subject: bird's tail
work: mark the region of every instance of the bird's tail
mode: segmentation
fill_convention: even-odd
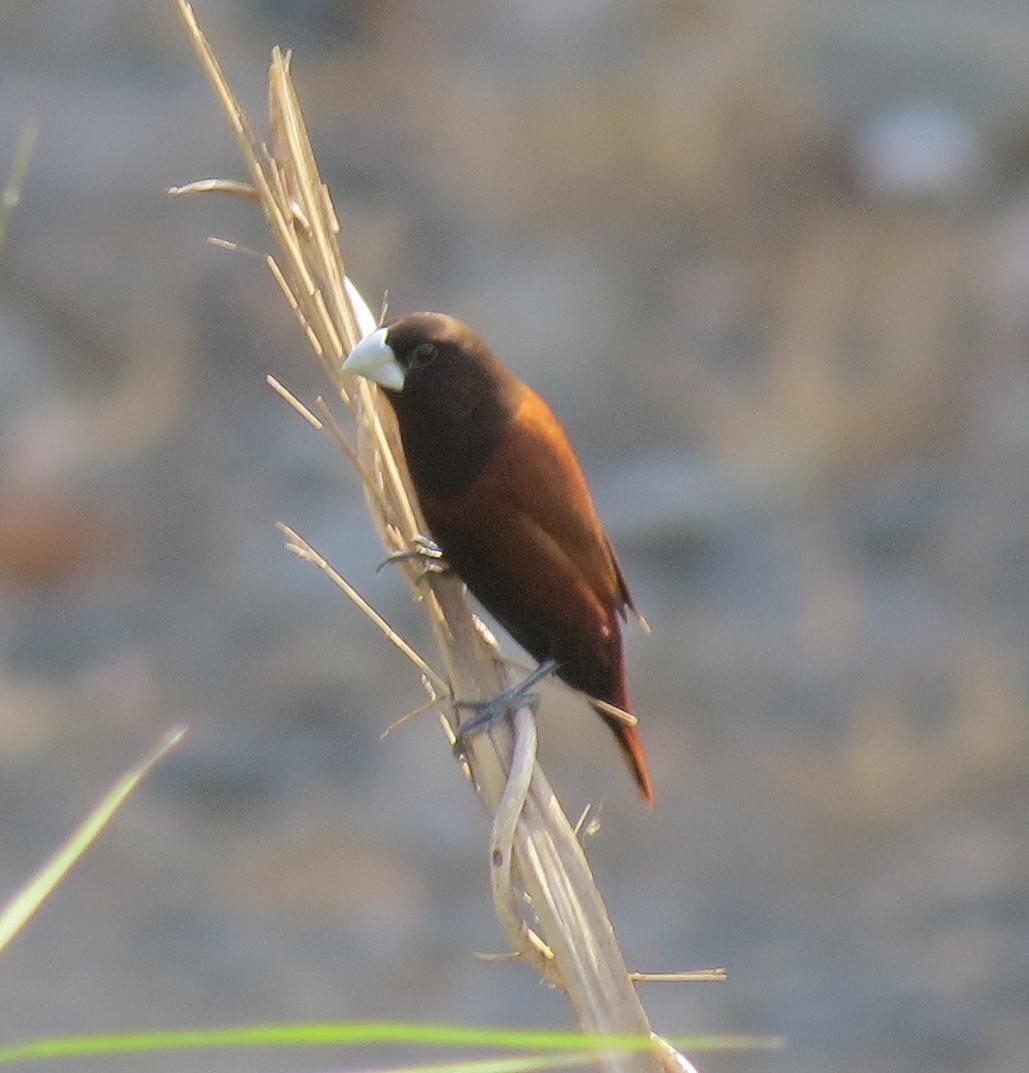
[[[638,731],[599,707],[594,706],[597,712],[614,733],[631,772],[637,784],[640,796],[647,805],[652,807],[655,799],[647,761]]]

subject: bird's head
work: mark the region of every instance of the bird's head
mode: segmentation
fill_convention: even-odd
[[[342,370],[366,377],[393,393],[409,391],[413,394],[433,384],[439,385],[482,361],[484,356],[491,357],[484,343],[471,328],[452,317],[443,314],[424,312],[409,315],[387,326],[381,327],[363,338],[343,363]]]
[[[363,337],[342,365],[343,371],[360,375],[384,387],[399,423],[408,463],[423,489],[453,489],[483,467],[502,436],[527,388],[502,366],[478,334],[463,322],[444,314],[423,312],[408,315]]]
[[[363,337],[341,366],[344,371],[366,377],[384,387],[404,430],[419,424],[427,433],[442,427],[451,428],[471,423],[500,428],[514,410],[525,387],[499,362],[479,335],[468,325],[446,314],[419,312],[404,317]]]

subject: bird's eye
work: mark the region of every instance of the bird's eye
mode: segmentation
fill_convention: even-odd
[[[415,367],[422,367],[431,363],[437,355],[437,349],[436,345],[430,342],[422,342],[415,347],[411,356],[411,365]]]

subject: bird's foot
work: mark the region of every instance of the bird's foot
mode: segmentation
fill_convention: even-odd
[[[411,547],[391,554],[382,560],[375,569],[377,574],[388,565],[414,560],[421,560],[423,567],[423,576],[430,573],[442,574],[447,572],[449,568],[438,545],[430,539],[420,534],[416,534],[411,540]]]
[[[454,708],[474,710],[476,714],[458,729],[455,751],[461,754],[465,743],[472,737],[488,729],[524,705],[535,713],[540,703],[540,695],[532,691],[532,687],[556,671],[558,665],[554,659],[546,659],[521,682],[488,700],[478,701],[455,699],[453,703]]]

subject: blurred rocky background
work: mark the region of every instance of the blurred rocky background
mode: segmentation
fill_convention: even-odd
[[[590,852],[631,963],[646,970],[728,965],[728,985],[649,986],[645,998],[660,1030],[785,1033],[784,1054],[707,1058],[707,1070],[1022,1072],[1029,1049],[1029,478],[1029,12],[1021,2],[715,0],[433,0],[201,0],[198,12],[247,108],[260,120],[269,47],[296,46],[296,77],[340,216],[350,271],[375,305],[388,287],[392,309],[444,308],[475,324],[509,364],[541,389],[570,428],[653,637],[631,636],[632,679],[660,799],[652,816],[640,808],[608,734],[581,702],[550,689],[541,719],[545,763],[571,810],[597,802],[604,825]],[[270,248],[258,210],[226,198],[169,201],[164,188],[199,177],[242,175],[230,135],[168,2],[6,0],[0,12],[0,161],[5,169],[27,119],[40,136],[0,265],[0,894],[15,889],[130,761],[176,720],[191,724],[189,743],[153,777],[0,963],[0,1037],[279,1020],[389,1017],[522,1025],[567,1025],[565,1005],[520,968],[473,961],[502,942],[489,908],[484,821],[429,715],[382,743],[381,730],[423,696],[411,670],[317,572],[286,555],[272,523],[286,519],[325,553],[414,641],[428,647],[427,631],[396,576],[373,574],[380,554],[347,465],[262,384],[270,370],[308,400],[324,386],[262,262],[205,245],[209,233]],[[325,1054],[204,1056],[207,1069],[325,1068]],[[194,1057],[145,1064],[194,1070]]]

